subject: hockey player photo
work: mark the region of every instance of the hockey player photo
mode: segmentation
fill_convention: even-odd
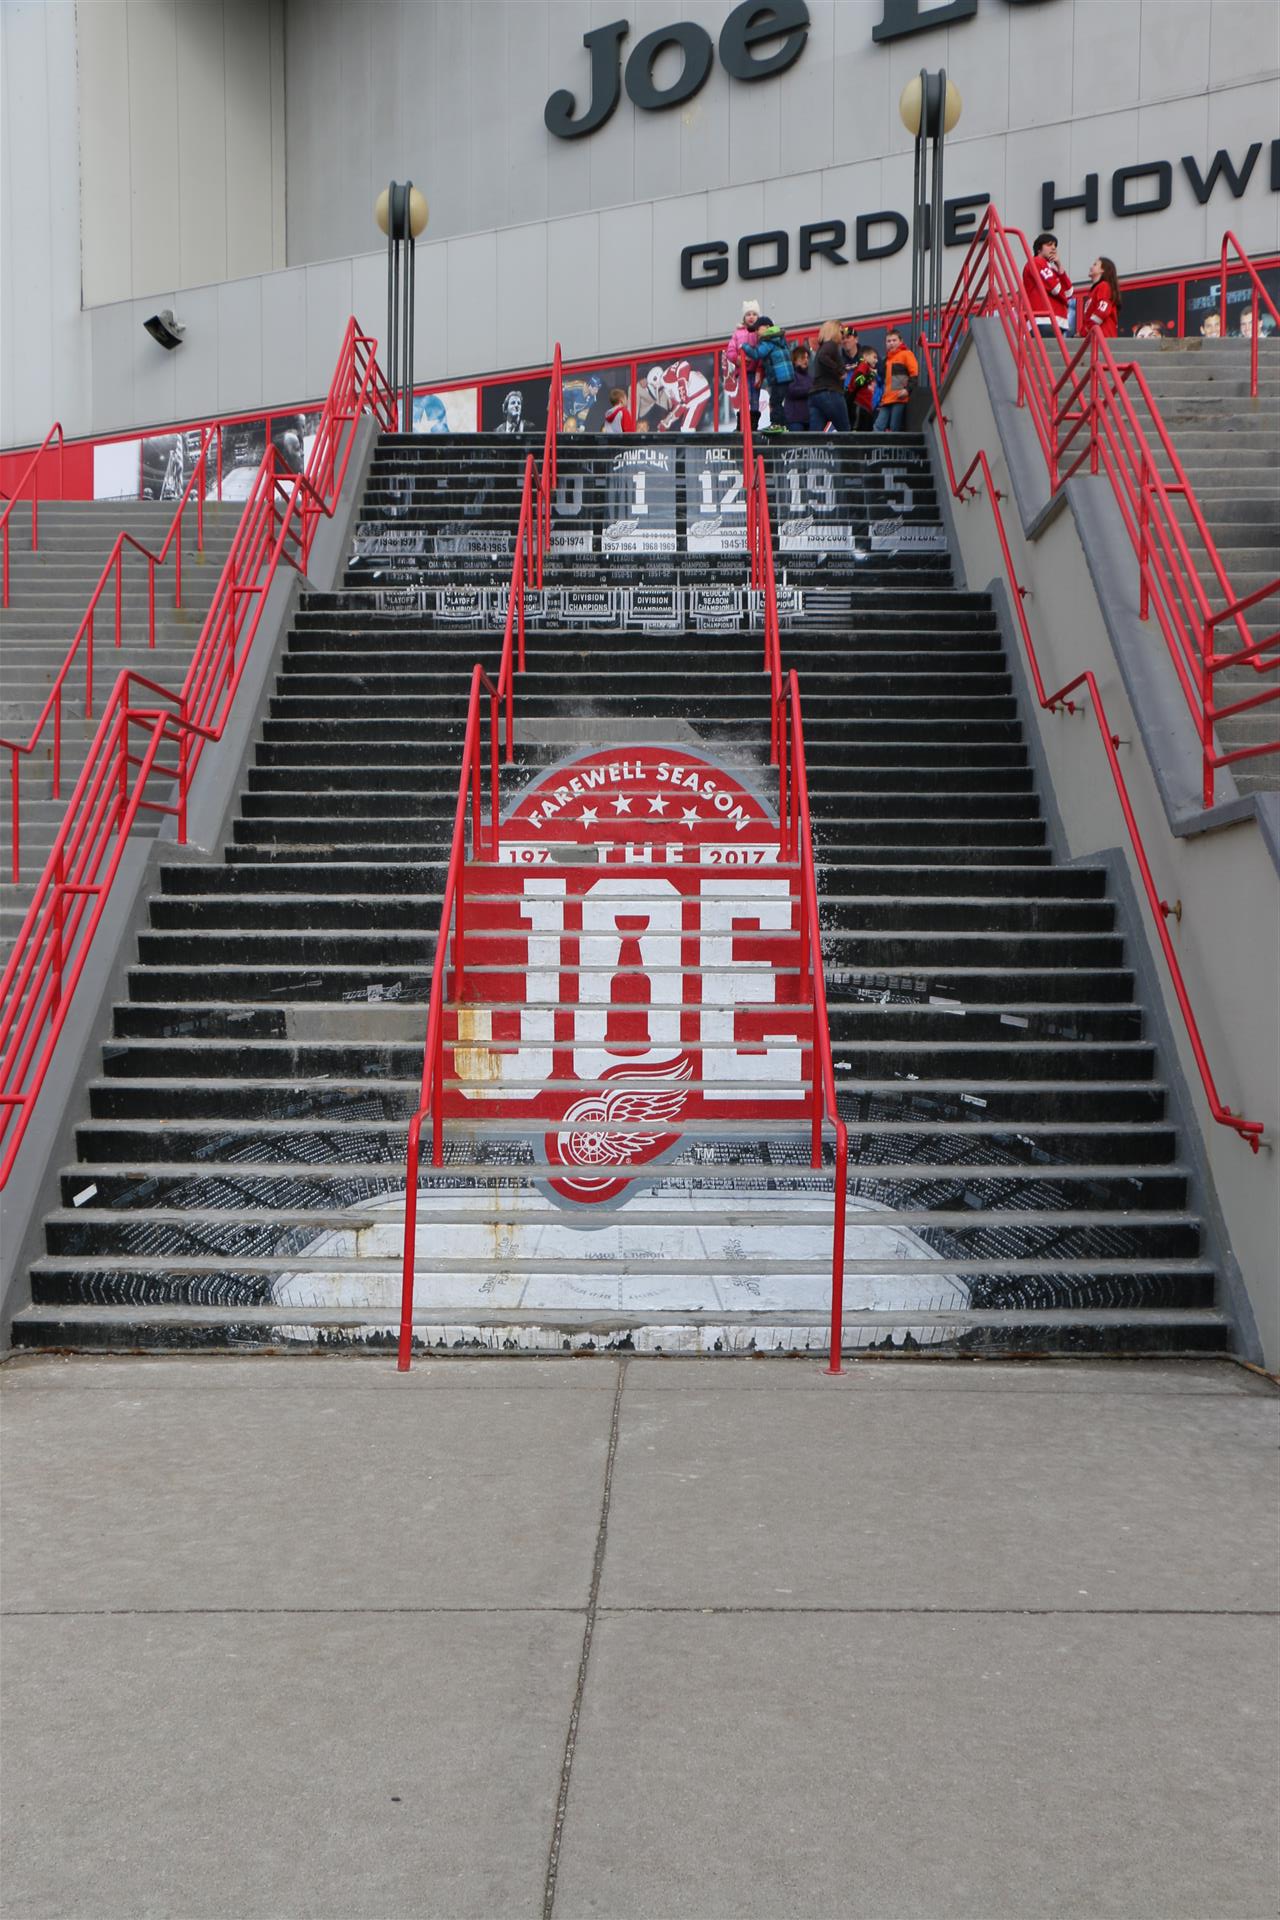
[[[701,356],[697,361],[683,359],[650,367],[639,393],[638,425],[650,432],[674,432],[689,433],[711,430],[711,361]]]

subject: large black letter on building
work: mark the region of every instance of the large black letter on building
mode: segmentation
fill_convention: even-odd
[[[748,280],[780,276],[787,271],[789,262],[789,235],[781,229],[741,237],[738,244],[737,265],[739,279]],[[775,254],[772,264],[752,266],[751,255],[754,248],[767,245],[774,246]]]
[[[620,44],[629,31],[629,21],[620,20],[587,32],[583,37],[583,44],[591,56],[591,81],[590,104],[582,119],[575,121],[571,118],[575,104],[574,95],[566,89],[559,90],[548,99],[544,112],[544,122],[550,132],[562,138],[574,138],[590,133],[605,123],[616,109],[620,96]]]
[[[1116,170],[1112,177],[1112,212],[1116,218],[1166,210],[1172,202],[1172,164],[1166,160],[1152,163],[1142,163]],[[1135,205],[1128,204],[1126,194],[1129,181],[1153,176],[1157,183],[1153,196]]]
[[[1095,173],[1086,174],[1084,191],[1081,195],[1057,197],[1056,192],[1056,183],[1051,180],[1042,184],[1042,199],[1041,228],[1052,231],[1057,213],[1084,209],[1086,223],[1096,223],[1099,217],[1099,176]]]
[[[804,0],[773,0],[770,4],[757,0],[745,0],[726,18],[718,43],[721,63],[732,77],[747,81],[755,81],[784,71],[795,62],[806,42],[811,20]],[[756,56],[750,51],[758,43],[783,37],[783,44],[772,53]]]
[[[711,38],[701,26],[687,22],[673,24],[646,35],[634,48],[627,62],[625,80],[627,94],[638,108],[648,111],[660,110],[679,104],[696,94],[705,83],[712,66],[714,50]],[[668,45],[678,46],[684,56],[681,74],[667,87],[660,90],[653,85],[652,67],[661,49]]]
[[[855,255],[858,262],[888,258],[906,246],[909,233],[908,221],[901,213],[889,209],[874,213],[857,216],[855,228]],[[872,227],[883,224],[892,225],[895,236],[886,243],[873,246],[869,237]]]
[[[728,242],[719,241],[683,247],[680,259],[681,286],[687,290],[723,285],[729,278]],[[701,259],[705,264],[704,270],[695,275],[695,263]]]

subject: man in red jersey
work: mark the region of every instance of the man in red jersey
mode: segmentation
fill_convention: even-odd
[[[1023,288],[1037,326],[1042,333],[1049,334],[1056,328],[1065,328],[1068,312],[1068,303],[1073,292],[1071,280],[1058,261],[1058,239],[1053,233],[1043,232],[1036,237],[1032,256],[1023,269]]]

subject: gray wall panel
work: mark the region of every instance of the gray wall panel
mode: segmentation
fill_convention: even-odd
[[[303,268],[262,276],[262,391],[275,402],[285,403],[312,397],[304,391],[304,370],[298,343],[305,338],[306,292],[306,274]],[[383,318],[379,314],[372,323],[380,337],[383,331]]]
[[[496,271],[496,235],[487,233],[451,241],[448,248],[448,336],[450,369],[468,364],[497,367],[497,321],[498,289]],[[520,357],[524,363],[536,362],[545,350],[545,337],[540,351],[536,350],[531,328],[527,352]]]
[[[540,227],[503,229],[496,235],[495,286],[499,291],[495,304],[495,352],[497,365],[514,368],[538,359],[542,343],[555,333],[548,320],[549,250]],[[591,258],[584,261],[574,277],[580,286],[589,273],[594,283],[596,264]],[[595,308],[595,284],[589,290],[593,316]]]
[[[1209,95],[1139,108],[1137,116],[1136,149],[1141,158],[1170,156],[1176,165],[1181,154],[1204,155],[1208,139]],[[1196,206],[1193,195],[1188,193],[1179,220],[1180,263],[1206,258],[1220,241],[1223,223],[1230,218],[1225,206],[1220,211],[1215,208],[1212,237],[1210,233],[1209,208]],[[1168,236],[1160,234],[1160,220],[1137,218],[1128,223],[1133,229],[1133,265],[1138,270],[1168,266]],[[1073,273],[1087,267],[1085,230],[1079,237],[1080,255],[1073,254]],[[1259,164],[1265,164],[1265,156],[1260,156]]]
[[[1265,143],[1248,190],[1240,200],[1229,199],[1221,187],[1211,203],[1208,225],[1213,242],[1209,253],[1216,254],[1223,230],[1229,227],[1248,250],[1260,252],[1280,247],[1280,195],[1264,191],[1268,154]],[[1273,134],[1280,120],[1275,83],[1262,83],[1208,96],[1208,153],[1229,144],[1238,160],[1242,160],[1246,143],[1252,139],[1266,140],[1268,126]],[[1195,254],[1183,253],[1177,257],[1182,260],[1195,259]]]
[[[590,357],[599,351],[599,231],[604,215],[590,214],[574,219],[553,222],[548,231],[546,313],[548,338],[559,341],[566,356]]]
[[[1140,0],[1141,20],[1139,88],[1142,101],[1194,93],[1203,86],[1208,72],[1212,0],[1179,0],[1176,31],[1167,31],[1168,0]]]
[[[108,433],[134,425],[139,419],[134,400],[134,372],[137,359],[132,302],[95,309],[92,315],[92,405],[88,426],[90,431]]]
[[[637,272],[637,263],[653,261],[653,208],[648,205],[620,209],[602,216],[600,223],[599,292],[600,319],[600,351],[612,351],[615,343],[632,340],[645,344],[659,344],[661,338],[655,323],[652,272]]]
[[[265,393],[262,380],[263,342],[261,277],[221,284],[216,290],[218,306],[218,408],[227,412],[239,406],[273,400],[276,396]],[[254,396],[251,401],[239,395]]]
[[[179,378],[182,353],[157,349],[143,331],[143,322],[155,308],[135,301],[124,303],[131,320],[127,336],[122,344],[132,364],[132,400],[135,420],[140,423],[165,422],[177,418],[189,392],[200,397],[210,391],[217,406],[217,378],[205,379],[205,370],[211,362],[202,354],[188,371],[190,377],[181,384]],[[202,339],[219,340],[217,328],[202,326],[203,317],[198,308],[188,311],[188,317],[194,317]],[[164,293],[159,304],[172,304],[176,296]],[[209,310],[216,315],[216,299]]]
[[[1213,0],[1207,80],[1210,88],[1251,80],[1280,67],[1280,10],[1272,0]]]
[[[352,311],[352,268],[349,259],[315,265],[306,269],[305,389],[308,396],[320,396],[325,393],[332,375],[345,328]]]
[[[441,376],[448,365],[450,251],[447,247],[420,249],[417,269],[414,340],[415,378],[419,384]],[[385,253],[376,256],[378,294],[368,304],[367,313],[359,304],[355,309],[357,319],[381,341],[385,328]],[[354,286],[355,293],[363,299],[359,283]]]
[[[1074,37],[1070,103],[1073,113],[1101,113],[1113,108],[1130,109],[1138,95],[1139,81],[1141,9],[1130,6],[1095,6],[1079,17]]]
[[[189,332],[181,349],[169,354],[155,347],[141,330],[141,321],[149,310],[149,302],[131,302],[128,307],[131,317],[129,340],[139,374],[154,359],[170,363],[174,370],[178,418],[215,414],[219,407],[219,357],[218,346],[219,288],[206,287],[184,291],[180,308]],[[242,405],[247,408],[259,404],[260,389],[252,383],[253,367],[246,372]],[[149,417],[139,411],[134,417],[142,422]]]

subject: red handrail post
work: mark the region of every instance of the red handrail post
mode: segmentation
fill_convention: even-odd
[[[51,796],[54,800],[61,799],[61,756],[62,734],[62,686],[60,682],[55,689],[54,706],[54,737]]]
[[[416,1246],[416,1197],[419,1174],[420,1140],[422,1114],[419,1109],[410,1119],[408,1131],[401,1312],[397,1364],[398,1371],[409,1371],[412,1343],[412,1285]]]
[[[54,895],[55,899],[55,941],[53,961],[53,1006],[55,1010],[61,1005],[64,969],[65,945],[65,856],[63,843],[59,841],[55,853]]]
[[[834,1181],[834,1200],[832,1290],[829,1359],[826,1373],[837,1377],[843,1373],[841,1362],[843,1343],[843,1289],[847,1207],[847,1128],[843,1120],[837,1118]]]
[[[153,651],[156,643],[155,612],[155,556],[148,552],[148,612],[149,646]],[[180,555],[180,543],[177,551]]]
[[[1213,807],[1215,790],[1214,737],[1214,632],[1211,620],[1206,618],[1202,624],[1200,655],[1201,701],[1202,789],[1203,804],[1206,810]]]
[[[117,649],[122,645],[122,587],[123,541],[118,538],[115,549],[115,601],[114,624],[114,643]]]
[[[1142,622],[1148,621],[1150,592],[1149,573],[1150,550],[1149,543],[1150,496],[1148,464],[1144,453],[1141,463],[1139,481],[1139,580],[1140,592],[1139,617]]]
[[[500,777],[498,716],[499,704],[497,690],[490,692],[490,800],[491,856],[496,863],[499,857],[499,799]]]

